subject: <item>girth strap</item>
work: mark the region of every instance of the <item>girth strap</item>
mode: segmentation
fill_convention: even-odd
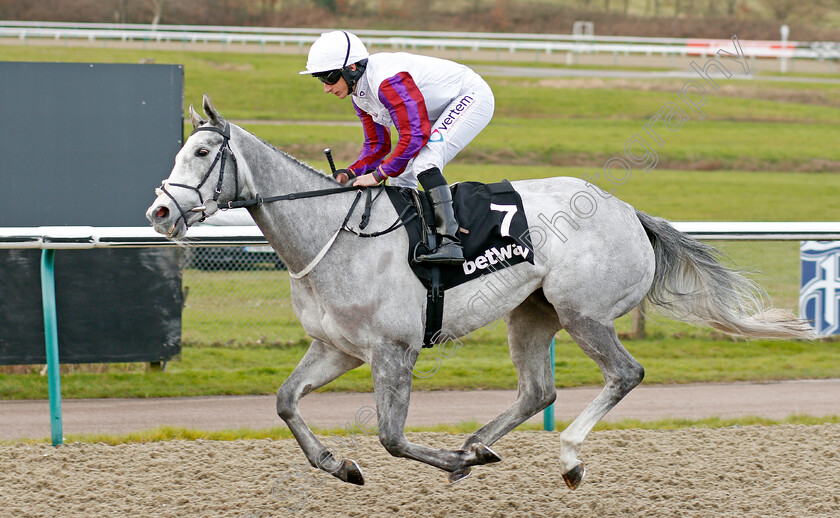
[[[426,321],[425,324],[423,348],[431,348],[440,338],[440,333],[442,328],[445,290],[441,280],[441,274],[439,266],[434,266],[430,268],[431,276],[431,281],[427,291]]]

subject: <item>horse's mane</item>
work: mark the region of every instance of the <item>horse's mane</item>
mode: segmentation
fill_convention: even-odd
[[[273,145],[260,137],[237,125],[237,127],[279,155],[287,161],[299,166],[310,174],[319,178],[325,180],[334,185],[340,185],[338,181],[334,179],[331,175],[327,175],[308,164],[298,159],[284,151],[277,148]]]

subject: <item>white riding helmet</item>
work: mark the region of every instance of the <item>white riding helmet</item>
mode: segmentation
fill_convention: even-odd
[[[342,69],[351,64],[356,63],[369,57],[366,47],[356,35],[345,31],[331,31],[323,34],[314,42],[309,51],[306,70],[300,72],[301,75],[319,73]]]

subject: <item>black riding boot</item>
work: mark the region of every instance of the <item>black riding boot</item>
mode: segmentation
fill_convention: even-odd
[[[463,249],[457,234],[459,229],[459,225],[456,219],[450,190],[447,184],[426,190],[426,195],[433,209],[435,220],[435,228],[439,241],[439,246],[432,252],[417,257],[418,262],[455,265],[464,263]]]

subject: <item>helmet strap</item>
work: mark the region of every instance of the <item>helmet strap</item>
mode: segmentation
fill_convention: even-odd
[[[351,95],[354,91],[358,80],[364,73],[366,68],[367,58],[355,63],[356,67],[356,71],[352,70],[349,65],[342,68],[341,70],[342,76],[348,86],[348,90]]]

